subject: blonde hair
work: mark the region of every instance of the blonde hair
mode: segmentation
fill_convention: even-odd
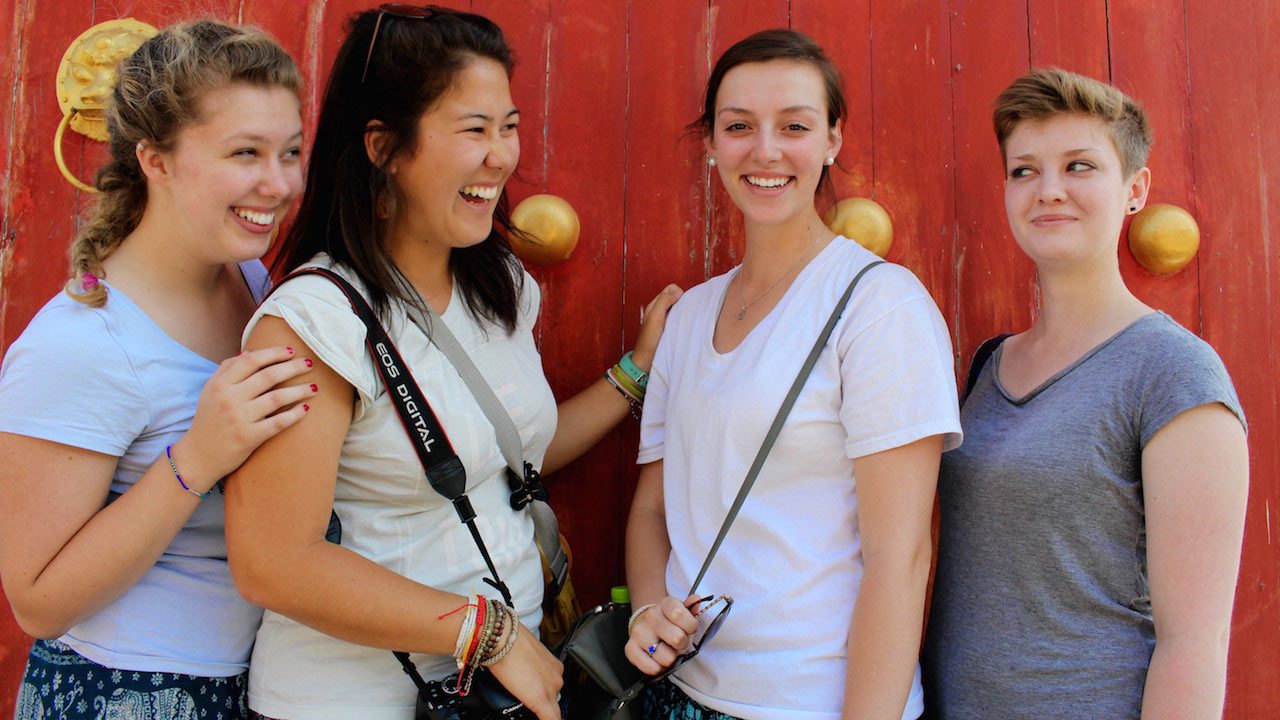
[[[107,288],[95,280],[102,275],[102,263],[140,223],[147,204],[147,184],[135,151],[142,141],[163,153],[173,150],[179,130],[199,118],[199,102],[207,92],[236,81],[264,87],[283,87],[297,94],[301,87],[301,74],[291,57],[271,36],[255,28],[232,26],[212,19],[168,25],[119,65],[116,85],[106,108],[110,159],[98,170],[93,184],[100,193],[91,217],[70,246],[71,277],[65,290],[71,297],[94,308],[106,304]]]
[[[1006,153],[1006,141],[1021,122],[1045,120],[1063,114],[1075,114],[1098,118],[1105,123],[1122,163],[1123,174],[1128,177],[1146,164],[1153,138],[1147,116],[1141,104],[1112,85],[1055,67],[1036,69],[1017,79],[1004,90],[996,100],[993,120],[1002,155]]]

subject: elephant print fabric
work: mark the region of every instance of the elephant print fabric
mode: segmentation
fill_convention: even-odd
[[[171,673],[112,669],[87,660],[62,642],[41,640],[34,644],[19,692],[15,720],[232,720],[247,717],[246,691],[247,675],[211,678]]]

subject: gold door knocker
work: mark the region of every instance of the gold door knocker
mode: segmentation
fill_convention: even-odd
[[[59,169],[68,182],[80,190],[97,193],[96,189],[76,178],[66,166],[62,153],[63,137],[67,127],[95,140],[104,141],[108,139],[105,116],[105,105],[114,88],[118,63],[133,54],[143,42],[157,34],[155,27],[131,18],[102,22],[87,30],[73,41],[62,58],[56,75],[58,99],[63,115],[54,137],[54,158]]]

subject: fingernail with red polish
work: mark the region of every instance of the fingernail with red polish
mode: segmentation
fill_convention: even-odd
[[[305,357],[304,362],[307,368],[309,368],[313,367],[313,363],[311,359]]]
[[[315,384],[311,384],[310,387],[311,390],[314,394],[314,392],[318,392],[318,386]]]
[[[290,354],[292,354],[295,352],[293,348],[291,347],[286,347],[286,351]]]
[[[303,406],[304,412],[310,411],[309,410],[310,408],[308,404],[304,404]]]

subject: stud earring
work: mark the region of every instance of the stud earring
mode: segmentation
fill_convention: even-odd
[[[709,167],[714,167],[718,164],[714,157],[708,156],[707,163]]]
[[[834,164],[835,160],[833,156],[828,156],[825,160],[825,165],[830,166]]]
[[[1138,210],[1137,206],[1130,206],[1129,210],[1131,214],[1137,212]]]

